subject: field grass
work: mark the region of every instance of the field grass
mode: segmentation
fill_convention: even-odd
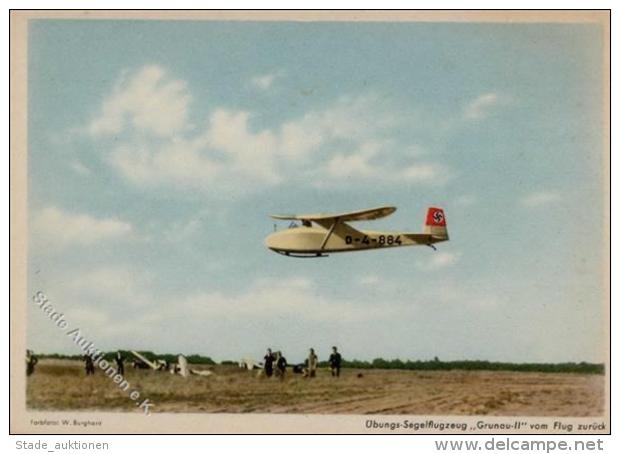
[[[127,369],[125,376],[131,387],[154,403],[153,412],[268,413],[341,414],[404,414],[558,416],[600,416],[604,410],[604,376],[595,374],[457,370],[441,371],[379,370],[343,369],[341,378],[333,378],[326,369],[319,369],[316,379],[306,379],[290,372],[285,380],[258,378],[256,373],[230,366],[198,366],[213,371],[215,375],[207,377],[193,375],[186,378],[156,371]],[[86,377],[80,361],[42,359],[27,384],[27,406],[32,409],[47,410],[96,410],[138,412],[135,403],[100,370],[93,376]]]

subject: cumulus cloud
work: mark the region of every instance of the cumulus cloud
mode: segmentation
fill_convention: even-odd
[[[429,159],[421,162],[419,156],[397,152],[403,145],[390,142],[392,137],[404,120],[405,115],[388,106],[377,95],[344,96],[321,108],[311,110],[302,115],[269,127],[258,128],[254,126],[255,113],[249,111],[219,107],[213,109],[205,121],[188,122],[189,91],[183,81],[173,79],[164,69],[157,66],[149,66],[133,73],[126,74],[103,104],[101,115],[90,124],[88,128],[92,135],[100,138],[124,130],[126,134],[122,140],[115,140],[104,159],[131,183],[141,186],[165,185],[183,189],[247,191],[260,185],[269,186],[281,185],[301,177],[320,185],[348,178],[350,183],[371,183],[376,180],[385,183],[442,184],[450,176],[445,167]],[[189,128],[188,124],[203,124],[203,128]]]
[[[76,301],[104,302],[105,306],[97,305],[101,313],[97,316],[112,321],[119,310],[132,318],[128,323],[135,330],[137,326],[159,333],[172,320],[183,319],[190,323],[196,320],[218,320],[224,323],[232,321],[242,326],[247,323],[254,324],[279,318],[302,317],[309,322],[329,322],[335,320],[353,322],[387,320],[410,308],[404,308],[400,303],[364,305],[358,300],[345,300],[324,294],[312,280],[304,277],[293,277],[286,279],[256,278],[247,288],[236,291],[206,290],[174,296],[174,304],[169,300],[170,296],[159,294],[152,288],[150,276],[123,266],[108,266],[76,273],[61,280],[63,286],[55,292],[61,300],[68,302],[64,307],[69,318],[74,318],[74,313],[81,308],[81,304],[67,304]],[[117,326],[105,328],[119,333],[124,332],[123,322]],[[144,311],[144,305],[158,308],[156,312]]]
[[[450,173],[444,166],[433,163],[419,163],[403,168],[398,176],[402,179],[412,182],[425,183],[431,184],[435,183],[439,184],[444,182],[450,178]]]
[[[375,178],[380,174],[379,169],[370,163],[371,156],[361,153],[347,155],[341,154],[336,154],[328,163],[327,168],[328,174],[337,178],[346,178],[354,176],[365,178]]]
[[[321,322],[325,322],[337,319],[352,322],[371,320],[389,319],[403,309],[400,305],[394,304],[389,307],[382,305],[371,306],[362,304],[358,301],[341,300],[322,294],[312,280],[299,277],[285,280],[277,279],[258,279],[246,290],[233,295],[220,292],[207,292],[191,295],[181,300],[176,310],[182,310],[200,317],[223,317],[227,319],[248,319],[257,320],[276,317],[299,317],[302,313],[305,320]]]
[[[70,244],[85,245],[91,245],[103,241],[128,236],[132,231],[132,224],[113,218],[96,218],[86,214],[71,213],[52,206],[43,209],[36,213],[33,220],[33,238],[37,243],[47,247],[62,247]]]
[[[125,128],[130,127],[136,130],[148,132],[157,136],[170,136],[184,129],[186,124],[190,99],[185,82],[173,79],[162,67],[155,65],[145,67],[133,74],[127,74],[118,82],[110,96],[104,100],[100,114],[88,125],[88,130],[92,135],[115,134],[120,132]]]
[[[127,305],[134,306],[143,306],[152,300],[148,290],[151,278],[147,272],[123,265],[108,265],[82,271],[64,277],[63,282],[64,290],[70,301],[103,301],[109,307],[114,307]]]
[[[222,172],[223,164],[212,159],[201,152],[201,146],[192,141],[180,140],[175,141],[153,144],[147,144],[136,142],[122,144],[109,154],[107,159],[110,165],[118,171],[132,183],[140,186],[157,185],[171,185],[192,188],[208,187]]]
[[[358,326],[364,324],[388,323],[393,320],[416,312],[418,307],[405,300],[377,302],[372,295],[362,298],[340,297],[330,292],[313,280],[301,276],[284,278],[257,278],[234,289],[218,289],[213,285],[183,292],[168,291],[157,285],[157,281],[124,265],[108,266],[87,270],[63,271],[48,290],[49,294],[71,325],[80,327],[103,349],[127,348],[166,351],[204,352],[224,358],[239,355],[257,345],[284,345],[288,354],[305,351],[310,340],[318,343],[324,335],[328,343],[330,328],[325,334],[315,333],[307,340],[299,339],[299,330],[309,326]],[[49,346],[36,347],[48,351]],[[85,311],[86,302],[89,309]]]
[[[383,183],[388,182],[395,182],[427,184],[442,184],[450,178],[449,173],[445,167],[438,164],[422,162],[402,167],[397,165],[390,165],[383,163],[372,162],[373,154],[367,154],[363,152],[358,152],[347,155],[341,154],[337,154],[328,161],[326,169],[329,175],[338,178],[357,178],[365,180],[372,180]]]
[[[559,193],[554,191],[536,191],[523,195],[519,200],[519,205],[529,208],[535,208],[549,205],[558,201],[562,198]]]

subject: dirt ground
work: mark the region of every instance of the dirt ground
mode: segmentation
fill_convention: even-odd
[[[95,410],[141,412],[129,397],[131,390],[138,390],[142,399],[147,398],[153,403],[152,412],[268,413],[341,414],[478,415],[529,416],[598,416],[604,413],[604,376],[567,373],[540,373],[473,371],[412,371],[343,369],[341,378],[332,378],[328,370],[319,370],[316,378],[310,380],[289,372],[285,380],[258,378],[256,373],[230,366],[205,367],[215,373],[208,377],[193,375],[185,378],[165,372],[127,368],[125,377],[131,389],[123,391],[98,368],[95,376],[86,377],[80,361],[41,360],[35,373],[27,379],[27,406],[32,409],[47,410]]]

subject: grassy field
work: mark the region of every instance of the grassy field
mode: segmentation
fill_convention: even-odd
[[[125,376],[131,387],[153,403],[152,412],[270,413],[343,414],[404,414],[558,416],[598,416],[604,412],[604,376],[595,374],[488,371],[442,371],[366,370],[343,369],[340,379],[332,378],[327,370],[319,370],[316,379],[306,379],[290,372],[285,380],[258,378],[256,373],[230,366],[201,366],[216,374],[208,377],[193,375],[185,378],[165,372],[127,369]],[[41,360],[27,384],[27,406],[32,409],[47,410],[97,410],[139,412],[134,402],[98,369],[95,376],[85,376],[81,362],[68,360]]]

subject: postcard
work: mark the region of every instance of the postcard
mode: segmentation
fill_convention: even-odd
[[[609,434],[610,392],[610,11],[11,11],[11,432],[17,434],[224,433]]]

